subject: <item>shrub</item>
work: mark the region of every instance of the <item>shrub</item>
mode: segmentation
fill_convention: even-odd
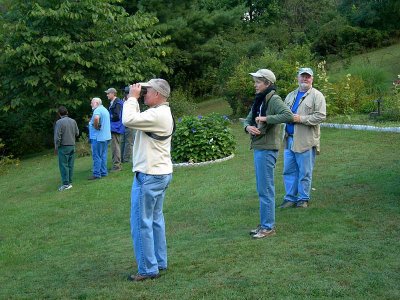
[[[250,60],[244,57],[241,62],[236,67],[233,74],[229,79],[226,86],[226,94],[227,100],[233,112],[233,116],[241,116],[245,115],[248,111],[252,99],[251,95],[254,94],[254,87],[252,86],[252,82],[248,74],[250,72],[254,72],[253,66]]]
[[[76,155],[79,157],[91,156],[91,147],[89,141],[88,135],[84,132],[81,135],[81,136],[76,144]]]
[[[383,109],[382,114],[379,118],[380,120],[389,121],[393,121],[397,122],[400,121],[400,75],[398,75],[398,80],[396,80],[393,84],[393,88],[390,93],[389,92],[387,96],[383,97]]]
[[[368,105],[373,105],[373,103],[366,93],[365,85],[363,80],[350,74],[347,74],[341,78],[337,83],[329,83],[329,81],[326,83],[321,91],[324,95],[326,99],[328,108],[328,113],[331,115],[335,115],[340,114],[349,115],[353,114],[357,112],[361,112]]]
[[[387,33],[371,28],[368,29],[350,25],[344,17],[336,17],[329,22],[322,25],[319,30],[318,34],[313,43],[313,50],[320,55],[325,57],[328,55],[350,55],[362,52],[366,49],[375,48],[387,43],[390,37]]]
[[[235,148],[235,142],[234,137],[228,126],[230,123],[229,119],[225,116],[213,113],[207,116],[186,116],[178,120],[176,130],[173,136],[172,143],[172,149],[171,153],[174,163],[190,162],[192,163],[209,161],[226,157],[232,154]]]
[[[44,109],[38,108],[30,111],[27,107],[23,107],[16,110],[0,111],[0,133],[5,145],[3,150],[8,154],[12,154],[18,157],[44,150],[47,147],[51,146],[53,142],[53,114]]]
[[[382,95],[388,91],[388,87],[387,82],[390,82],[390,76],[387,71],[383,70],[381,67],[375,66],[371,64],[365,64],[361,65],[352,66],[346,71],[349,73],[363,80],[365,84],[366,92],[368,95],[377,96]]]
[[[330,115],[335,115],[339,114],[350,115],[354,113],[369,113],[375,110],[375,105],[374,100],[382,97],[387,91],[386,83],[387,79],[387,75],[386,72],[378,68],[371,66],[358,66],[348,69],[349,73],[336,79],[336,82],[330,82],[326,73],[324,61],[318,65],[318,74],[317,78],[320,84],[320,90],[325,95],[327,103],[327,110]]]
[[[178,88],[172,92],[170,101],[169,102],[173,116],[177,118],[181,117],[185,115],[192,115],[196,109],[196,105],[193,100],[189,94],[184,92],[182,89]]]
[[[5,152],[5,144],[3,143],[1,137],[0,140],[0,174],[1,174],[5,173],[8,167],[12,165],[17,165],[19,164],[19,160],[18,159],[14,159],[12,154],[6,155]]]

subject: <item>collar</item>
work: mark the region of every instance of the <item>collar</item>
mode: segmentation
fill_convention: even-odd
[[[165,102],[158,104],[152,107],[152,108],[156,108],[164,105],[169,106],[169,102]]]

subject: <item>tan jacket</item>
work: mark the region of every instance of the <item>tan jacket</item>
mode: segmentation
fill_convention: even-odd
[[[326,103],[325,98],[321,92],[314,88],[310,88],[304,95],[297,110],[297,114],[300,115],[301,123],[295,123],[293,139],[292,151],[299,153],[305,152],[315,146],[318,155],[320,151],[320,125],[326,118]],[[284,102],[291,108],[296,98],[299,89],[297,89],[289,93]],[[285,146],[286,148],[287,135],[285,135]]]
[[[125,126],[130,128],[137,129],[134,142],[132,159],[133,163],[133,172],[139,172],[152,175],[163,175],[172,173],[173,169],[172,165],[170,152],[171,146],[171,137],[162,141],[151,138],[144,132],[152,132],[161,136],[167,136],[171,134],[173,130],[173,121],[170,108],[168,103],[163,104],[155,107],[150,108],[143,112],[140,112],[139,104],[136,98],[131,97],[125,102],[122,117],[122,121]]]

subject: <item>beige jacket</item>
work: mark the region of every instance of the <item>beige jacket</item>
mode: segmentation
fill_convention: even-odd
[[[136,132],[132,158],[133,164],[133,172],[139,172],[152,175],[163,175],[173,173],[170,151],[171,147],[171,137],[162,141],[151,138],[144,132],[152,132],[161,136],[166,136],[171,134],[173,130],[173,121],[170,108],[168,103],[163,104],[155,107],[150,108],[143,112],[140,112],[139,104],[136,98],[130,97],[124,104],[122,119],[123,124],[127,127],[138,130]]]
[[[321,92],[314,88],[310,88],[306,93],[301,100],[297,113],[300,117],[301,123],[295,123],[293,139],[292,151],[299,153],[305,152],[315,146],[318,155],[320,151],[320,125],[326,118],[326,103],[325,98]],[[297,89],[289,93],[284,102],[291,108],[296,98],[299,89]],[[285,135],[285,146],[286,148],[287,135]]]

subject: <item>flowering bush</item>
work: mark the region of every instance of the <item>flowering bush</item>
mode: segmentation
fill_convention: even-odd
[[[176,130],[173,136],[172,143],[172,149],[171,153],[173,162],[176,163],[188,162],[193,163],[209,161],[226,157],[230,155],[234,152],[235,146],[234,136],[228,126],[230,123],[228,117],[213,113],[207,116],[199,116],[195,117],[191,116],[186,116],[179,119],[176,125]]]
[[[332,116],[340,114],[349,116],[355,113],[369,113],[374,111],[374,99],[378,99],[383,91],[381,84],[385,75],[378,68],[362,66],[351,70],[355,72],[338,76],[335,82],[329,80],[326,70],[326,62],[323,61],[318,64],[316,78],[319,84],[317,88],[319,88],[326,98],[328,114]],[[374,83],[371,74],[376,74],[377,81]]]
[[[389,93],[383,98],[384,102],[383,114],[377,119],[381,119],[387,121],[393,121],[397,122],[400,121],[400,75],[398,75],[398,79],[393,82],[393,88],[390,93]]]

